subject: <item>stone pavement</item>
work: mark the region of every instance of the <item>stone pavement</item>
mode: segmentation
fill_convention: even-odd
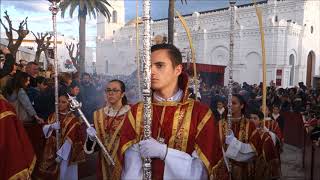
[[[296,147],[291,145],[285,144],[283,148],[283,152],[281,155],[281,163],[282,176],[281,180],[304,180],[304,173],[302,157],[303,158],[302,150]]]
[[[302,166],[302,150],[296,147],[291,145],[285,144],[283,148],[283,152],[281,155],[281,160],[282,164],[281,166],[282,172],[282,176],[281,180],[304,180],[304,170]],[[95,171],[96,162],[96,157],[95,159],[96,154],[95,154],[88,157],[87,165],[88,166],[83,168],[83,170],[87,170],[89,169]],[[95,172],[91,172],[93,173],[89,176],[84,178],[81,178],[81,180],[96,180]],[[90,168],[87,167],[89,166]]]

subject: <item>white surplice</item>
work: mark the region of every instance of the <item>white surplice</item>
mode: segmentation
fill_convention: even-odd
[[[78,164],[76,163],[69,165],[70,154],[72,146],[72,144],[67,138],[64,143],[61,147],[57,152],[56,154],[62,158],[61,162],[60,163],[60,168],[59,179],[62,180],[78,180]],[[52,125],[48,124],[43,127],[43,132],[45,136],[45,138],[49,138],[51,135],[53,131],[53,129],[49,127]]]

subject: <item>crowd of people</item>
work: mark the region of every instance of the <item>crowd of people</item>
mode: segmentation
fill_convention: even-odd
[[[9,179],[78,179],[78,163],[85,162],[85,155],[98,151],[97,179],[141,179],[144,175],[145,159],[152,159],[151,168],[152,176],[159,179],[227,179],[231,178],[235,180],[276,179],[281,178],[280,157],[284,140],[283,136],[285,121],[279,112],[291,111],[318,118],[317,106],[320,102],[320,93],[299,83],[299,87],[286,89],[278,88],[271,82],[267,89],[267,116],[263,114],[261,109],[262,95],[262,85],[234,84],[233,89],[231,126],[227,120],[227,87],[213,87],[209,91],[201,81],[200,96],[193,96],[188,85],[188,75],[183,71],[181,53],[175,46],[168,44],[158,44],[151,47],[152,74],[151,85],[152,90],[151,128],[149,133],[143,128],[143,103],[139,102],[139,87],[134,73],[130,76],[112,76],[72,73],[59,73],[58,101],[59,121],[57,121],[55,110],[55,95],[54,72],[51,66],[47,71],[39,71],[38,63],[20,60],[18,64],[7,48],[1,49],[6,58],[2,63],[0,74],[0,120],[1,133],[5,138],[0,141],[0,155],[7,155],[5,160],[1,162],[0,178]],[[78,113],[70,111],[69,94],[82,104],[81,109],[93,127],[86,127]],[[25,153],[26,158],[20,158],[24,155],[15,156],[9,151],[16,148],[15,154]],[[110,160],[105,154],[104,149],[109,153],[115,164],[111,165]],[[198,100],[211,98],[209,106]],[[97,141],[102,141],[103,149]],[[11,128],[15,130],[2,131]],[[13,126],[9,123],[19,124]]]

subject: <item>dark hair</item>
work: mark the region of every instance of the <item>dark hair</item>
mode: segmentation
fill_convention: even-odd
[[[36,80],[37,84],[40,84],[45,83],[43,84],[48,85],[48,81],[45,77],[41,76],[37,76],[39,77],[36,77]]]
[[[253,114],[258,116],[259,118],[259,120],[263,120],[264,118],[264,113],[263,115],[262,111],[255,109],[256,110],[251,110],[249,114]]]
[[[28,61],[27,66],[35,65],[38,66],[38,63],[37,63],[33,61],[29,62]]]
[[[23,72],[18,72],[14,77],[11,82],[7,85],[7,95],[10,95],[15,92],[18,92],[20,88],[26,89],[27,87],[26,88],[25,84],[28,80],[29,76],[27,73]]]
[[[75,80],[73,80],[70,86],[70,88],[79,87],[80,89],[80,84]]]
[[[65,83],[66,84],[68,80],[72,80],[72,77],[70,73],[64,72],[59,75],[59,80],[61,83]]]
[[[172,66],[175,67],[181,64],[182,64],[182,56],[180,50],[178,48],[171,44],[156,44],[151,47],[151,53],[156,51],[159,50],[167,50],[167,54],[168,54],[172,63]]]
[[[83,80],[84,76],[89,76],[91,78],[90,74],[85,72],[84,72],[81,77],[82,77]]]
[[[124,82],[120,80],[116,79],[114,79],[110,81],[109,80],[108,84],[114,82],[116,82],[120,84],[121,93],[124,93],[125,91],[125,87],[126,89]],[[127,105],[128,103],[128,101],[126,96],[125,94],[122,98],[122,105]]]
[[[243,106],[243,107],[241,111],[241,113],[245,115],[246,113],[246,102],[242,95],[238,94],[233,94],[232,96],[237,98],[239,101],[241,106],[242,104]]]

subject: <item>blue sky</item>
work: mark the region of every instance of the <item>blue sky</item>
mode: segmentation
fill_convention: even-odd
[[[15,27],[28,15],[28,24],[29,30],[36,32],[40,32],[51,31],[52,29],[51,13],[48,9],[50,4],[47,0],[0,0],[0,10],[1,16],[2,18],[6,9],[10,16]],[[228,6],[228,0],[188,0],[186,4],[182,4],[180,0],[176,0],[176,6],[177,10],[184,14],[191,13],[195,11],[202,11],[214,9]],[[67,36],[78,37],[78,26],[77,13],[75,13],[73,20],[68,17],[62,19],[58,13],[57,20],[57,26],[58,32]],[[152,0],[152,19],[167,18],[168,0]],[[127,21],[135,17],[135,10],[136,0],[125,0],[126,15],[125,19]],[[93,19],[87,21],[87,37],[88,41],[94,41],[96,34],[96,21]],[[142,0],[138,0],[140,1],[139,6],[140,11],[138,15],[142,15]],[[249,2],[248,0],[237,0],[238,4],[241,4]],[[1,25],[1,32],[3,29]]]

